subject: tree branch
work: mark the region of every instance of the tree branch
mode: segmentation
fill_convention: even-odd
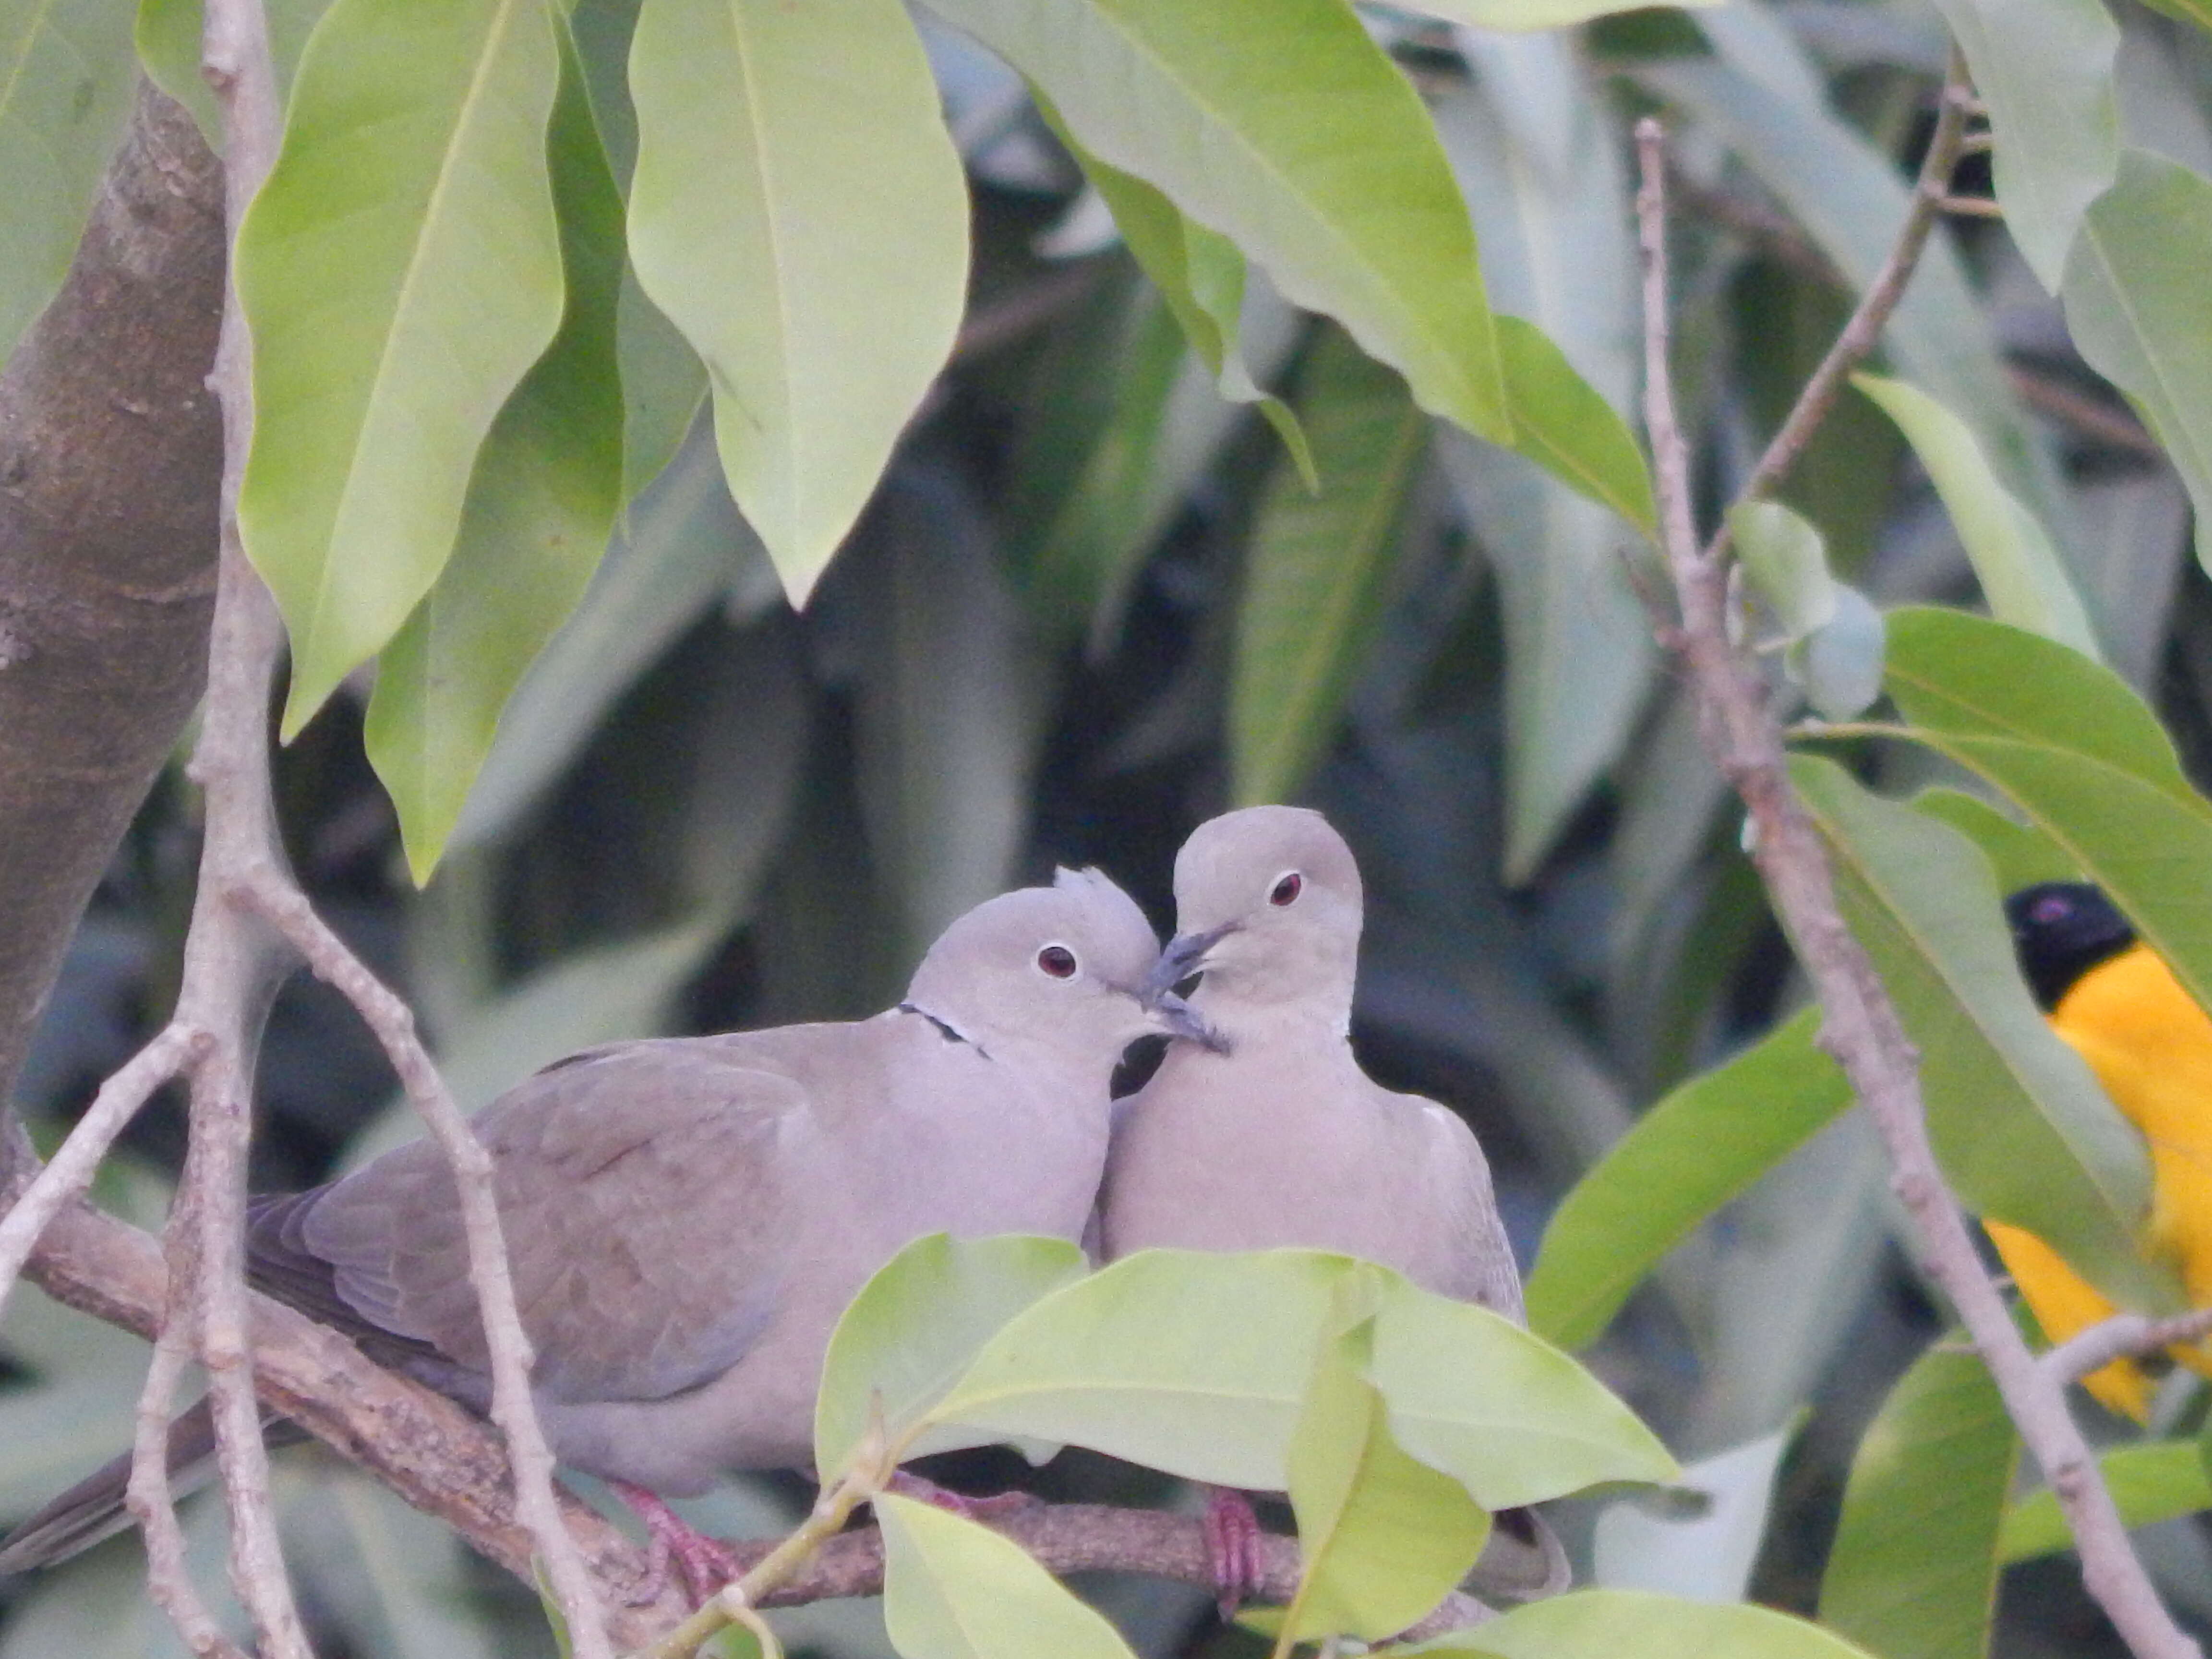
[[[1981,1262],[1959,1204],[1945,1182],[1928,1139],[1914,1052],[1883,985],[1838,911],[1825,848],[1788,780],[1782,737],[1751,666],[1729,642],[1725,542],[1699,550],[1691,512],[1687,452],[1675,417],[1670,379],[1662,131],[1647,118],[1637,129],[1642,183],[1637,200],[1644,278],[1647,422],[1653,450],[1665,556],[1681,611],[1676,647],[1698,698],[1706,747],[1747,805],[1753,830],[1752,857],[1823,1008],[1821,1044],[1838,1060],[1885,1142],[1898,1191],[1931,1275],[1956,1307],[2014,1423],[2057,1497],[2078,1545],[2087,1587],[2139,1659],[2194,1659],[2199,1650],[2173,1623],[2144,1572],[2059,1386],[2030,1352]]]
[[[2057,1388],[2078,1382],[2115,1360],[2148,1356],[2172,1346],[2191,1344],[2212,1334],[2212,1309],[2203,1309],[2158,1320],[2137,1314],[2121,1314],[2084,1330],[2041,1355],[2039,1364]]]
[[[0,1102],[6,1101],[82,909],[201,694],[215,583],[220,427],[203,381],[215,349],[223,264],[221,173],[188,114],[144,82],[64,285],[0,373]],[[0,1170],[21,1145],[0,1147]]]
[[[1939,95],[1937,118],[1904,221],[1888,256],[1824,358],[1806,383],[1785,419],[1740,490],[1740,500],[1757,499],[1771,493],[1794,467],[1834,404],[1849,374],[1872,353],[1915,270],[1942,208],[1960,157],[1967,108],[1972,99],[1962,57],[1954,46],[1946,84]],[[1730,532],[1724,517],[1706,550],[1708,559],[1721,559],[1729,546]]]

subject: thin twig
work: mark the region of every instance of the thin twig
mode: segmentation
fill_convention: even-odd
[[[2080,1551],[2086,1585],[2138,1659],[2197,1659],[2198,1649],[2172,1621],[2135,1553],[2094,1458],[2069,1413],[2063,1394],[2027,1348],[1982,1262],[1928,1139],[1914,1049],[1870,961],[1841,918],[1824,845],[1789,781],[1782,739],[1749,664],[1730,646],[1725,623],[1727,564],[1719,544],[1701,552],[1691,514],[1688,454],[1675,418],[1670,380],[1663,138],[1658,122],[1646,118],[1637,128],[1641,179],[1637,204],[1644,279],[1646,403],[1665,554],[1681,611],[1679,648],[1700,703],[1704,738],[1718,767],[1743,799],[1753,823],[1752,857],[1822,1006],[1821,1045],[1837,1059],[1885,1142],[1897,1190],[1931,1274],[1957,1310],[2023,1439],[2058,1498]]]
[[[221,1632],[190,1574],[167,1468],[168,1429],[178,1384],[194,1352],[195,1322],[180,1292],[191,1276],[198,1231],[191,1209],[181,1202],[172,1209],[167,1237],[170,1293],[135,1414],[132,1460],[125,1503],[141,1528],[147,1555],[147,1591],[192,1651],[215,1659],[243,1659],[243,1655]]]
[[[2130,414],[2055,379],[2014,362],[2007,366],[2008,379],[2015,394],[2031,409],[2070,426],[2081,436],[2136,457],[2163,464],[2168,458],[2158,441]]]
[[[0,1220],[0,1308],[2,1311],[27,1259],[56,1213],[85,1191],[114,1141],[155,1091],[179,1076],[204,1055],[212,1040],[209,1033],[173,1022],[106,1081],[61,1146]]]
[[[1936,204],[1936,211],[1948,216],[2002,221],[2004,216],[2002,204],[1991,198],[1947,195],[1939,198]]]
[[[1832,408],[1850,374],[1873,352],[1920,258],[1957,163],[1969,94],[1963,59],[1954,48],[1946,86],[1940,95],[1936,121],[1901,228],[1885,262],[1824,358],[1806,383],[1786,418],[1741,488],[1741,500],[1759,499],[1771,494],[1793,468]],[[1723,518],[1705,552],[1708,558],[1718,559],[1729,548],[1730,532]]]
[[[2212,1334],[2212,1309],[2203,1309],[2161,1319],[2127,1312],[2089,1328],[2043,1354],[2038,1363],[2057,1386],[2063,1387],[2079,1381],[2114,1361],[2154,1354],[2170,1346],[2193,1344]]]
[[[555,1461],[537,1417],[529,1382],[534,1356],[518,1310],[507,1248],[494,1194],[492,1160],[469,1127],[416,1032],[412,1012],[339,939],[295,886],[260,883],[239,896],[265,916],[302,955],[311,971],[341,992],[378,1039],[410,1101],[445,1154],[456,1178],[468,1250],[469,1275],[483,1323],[493,1383],[491,1416],[506,1436],[516,1485],[516,1515],[534,1539],[576,1651],[586,1659],[611,1655],[598,1589],[563,1519],[553,1482]]]

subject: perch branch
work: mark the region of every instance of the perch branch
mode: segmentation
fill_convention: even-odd
[[[2121,1314],[2091,1327],[2042,1354],[2038,1363],[2056,1385],[2062,1388],[2084,1378],[2112,1361],[2154,1354],[2171,1346],[2191,1344],[2212,1334],[2212,1308],[2165,1318],[2154,1318],[2136,1314]]]
[[[2061,1389],[2027,1348],[1978,1256],[1961,1210],[1944,1180],[1928,1139],[1914,1050],[1871,963],[1840,916],[1824,845],[1789,781],[1782,737],[1751,666],[1729,641],[1725,545],[1699,550],[1691,509],[1687,451],[1674,414],[1669,369],[1663,134],[1649,118],[1637,128],[1641,178],[1638,210],[1644,282],[1646,416],[1654,456],[1664,551],[1681,615],[1674,641],[1700,703],[1705,746],[1744,802],[1753,823],[1753,859],[1823,1008],[1822,1045],[1838,1060],[1885,1142],[1897,1189],[1931,1274],[1957,1309],[2014,1421],[2057,1495],[2078,1545],[2087,1587],[2138,1659],[2196,1659],[2199,1649],[2174,1624],[2144,1572]]]

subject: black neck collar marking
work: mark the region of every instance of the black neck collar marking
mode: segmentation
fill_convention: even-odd
[[[990,1057],[981,1045],[944,1018],[911,1002],[903,1001],[898,1006],[898,1011],[921,1017],[935,1027],[943,1039],[948,1042],[965,1044],[975,1048],[978,1054],[987,1060]]]

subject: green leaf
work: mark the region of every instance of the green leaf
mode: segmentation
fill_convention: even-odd
[[[255,433],[238,510],[246,550],[276,598],[292,640],[293,678],[283,732],[294,735],[346,673],[386,645],[434,583],[453,551],[479,447],[512,392],[552,339],[563,312],[562,250],[548,176],[547,127],[561,74],[553,13],[534,0],[463,0],[428,13],[399,0],[338,0],[317,28],[301,64],[283,151],[242,226],[236,258],[240,294],[254,334]]]
[[[2212,918],[2202,902],[2202,872],[2212,866],[2212,809],[2191,789],[2155,716],[2118,676],[2063,647],[1990,621],[1940,608],[1910,608],[1891,612],[1888,690],[1912,727],[1904,734],[1948,755],[2006,793],[2090,880],[2103,887],[2201,1006],[2212,1006]]]
[[[1941,1341],[1921,1356],[1898,1382],[1862,1438],[1851,1466],[1835,1540],[1823,1576],[1818,1614],[1823,1624],[1887,1659],[1981,1659],[1989,1650],[1996,1589],[1998,1526],[2019,1455],[2019,1439],[1995,1385],[1978,1355],[1955,1338]]]
[[[1852,382],[1896,421],[1927,470],[1960,535],[1991,610],[1999,618],[2059,641],[2094,658],[2099,653],[2094,631],[2058,553],[2041,524],[1997,479],[1972,431],[1955,413],[1919,389],[1902,382],[1860,373]]]
[[[1364,1374],[1371,1358],[1379,1281],[1375,1274],[1354,1273],[1340,1284],[1337,1313],[1345,1328],[1324,1335],[1315,1353],[1312,1379],[1288,1451],[1289,1492],[1306,1567],[1286,1619],[1299,1639],[1347,1634],[1371,1640],[1406,1629],[1440,1603],[1474,1565],[1490,1531],[1489,1517],[1458,1481],[1410,1457],[1391,1437],[1384,1398]]]
[[[1185,217],[1168,198],[1152,185],[1092,155],[1074,138],[1042,91],[1033,94],[1037,109],[1110,210],[1130,252],[1162,295],[1189,345],[1212,372],[1223,398],[1255,405],[1283,441],[1310,490],[1322,487],[1310,447],[1295,414],[1281,399],[1260,391],[1243,361],[1238,343],[1247,272],[1243,258],[1233,242]]]
[[[2066,268],[2063,295],[2068,328],[2085,360],[2131,398],[2172,459],[2195,505],[2198,562],[2212,570],[2212,287],[2201,279],[2212,258],[2212,183],[2186,168],[2145,151],[2129,149],[2121,159],[2117,182],[2090,210]]]
[[[1373,635],[1389,585],[1404,502],[1428,444],[1429,423],[1410,400],[1400,376],[1362,353],[1342,331],[1327,329],[1315,343],[1300,374],[1297,396],[1322,482],[1319,494],[1309,493],[1294,469],[1279,466],[1266,487],[1247,545],[1243,586],[1238,606],[1228,714],[1232,796],[1238,805],[1286,799],[1303,784],[1333,739],[1345,697]]]
[[[2119,120],[2113,72],[2121,33],[2101,0],[2038,0],[2030,23],[2001,0],[1936,0],[1970,69],[1972,87],[1986,106],[1996,143],[1992,163],[1996,193],[2013,240],[2044,287],[2057,294],[2083,212],[2112,184],[2119,157]]]
[[[1594,1578],[1603,1588],[1650,1589],[1711,1603],[1743,1601],[1764,1540],[1782,1460],[1798,1425],[1792,1425],[1701,1461],[1684,1469],[1679,1485],[1657,1493],[1635,1495],[1607,1505],[1596,1518],[1593,1540]],[[1687,1500],[1692,1506],[1688,1514],[1673,1512]]]
[[[138,68],[133,48],[134,8],[125,0],[9,0],[0,7],[0,175],[8,180],[9,203],[0,222],[0,360],[3,360],[57,291],[73,258],[110,156],[130,111]]]
[[[915,1241],[875,1273],[842,1314],[830,1343],[815,1412],[815,1464],[826,1480],[844,1468],[878,1408],[894,1443],[917,1424],[963,1374],[983,1344],[1016,1314],[1088,1271],[1081,1249],[1062,1239],[1011,1236],[959,1242],[941,1232]],[[946,1447],[932,1443],[914,1447],[908,1455]]]
[[[1250,1490],[1283,1490],[1289,1446],[1318,1340],[1349,1259],[1303,1249],[1241,1254],[1145,1249],[1042,1299],[1016,1316],[985,1346],[967,1375],[930,1414],[932,1420],[1079,1444],[1190,1479]]]
[[[1786,637],[1795,639],[1812,633],[1832,620],[1837,607],[1837,585],[1829,572],[1825,546],[1818,530],[1788,507],[1771,501],[1747,501],[1728,508],[1727,521],[1744,569],[1755,591],[1779,620]]]
[[[1655,522],[1649,481],[1638,445],[1613,409],[1627,405],[1636,383],[1637,276],[1630,193],[1610,89],[1570,37],[1462,33],[1457,41],[1471,75],[1435,104],[1437,127],[1474,220],[1494,303],[1518,315],[1496,319],[1516,429],[1516,458],[1451,431],[1441,435],[1440,454],[1480,552],[1498,580],[1505,651],[1505,880],[1517,885],[1531,878],[1596,783],[1617,763],[1643,712],[1656,659],[1647,614],[1628,582],[1622,520],[1645,527]]]
[[[2008,895],[2045,882],[2080,880],[2080,871],[2046,833],[2021,823],[1981,798],[1954,788],[1931,787],[1913,797],[1913,808],[1942,822],[1974,842],[1991,864],[1999,891]]]
[[[767,546],[793,605],[802,605],[873,489],[896,441],[950,352],[965,300],[969,207],[959,161],[940,118],[935,83],[904,8],[895,0],[817,0],[798,7],[775,0],[644,0],[629,61],[640,143],[629,204],[630,252],[644,290],[705,361],[713,383],[717,439],[732,495]]]
[[[2212,1491],[2197,1441],[2185,1439],[2137,1443],[2107,1450],[2099,1458],[2101,1473],[2125,1525],[2133,1528],[2212,1509]],[[2075,1542],[2053,1492],[2045,1488],[2027,1494],[2005,1510],[1996,1547],[1997,1561],[2005,1565],[2073,1549]]]
[[[1482,29],[1519,32],[1565,28],[1601,16],[1641,9],[1645,0],[1405,0],[1401,9]],[[1724,0],[1685,0],[1685,3],[1697,7],[1723,3]]]
[[[1936,820],[1864,791],[1840,765],[1802,755],[1790,761],[1791,779],[1828,843],[1844,917],[1879,969],[1917,1049],[1930,1137],[1947,1173],[1971,1209],[2035,1232],[2123,1305],[2159,1308],[2174,1303],[2179,1287],[2138,1254],[2136,1239],[2150,1208],[2149,1160],[2140,1135],[2112,1105],[2081,1058],[2053,1033],[2019,977],[1992,872],[1976,848]]]
[[[1863,1650],[1807,1621],[1760,1607],[1742,1604],[1713,1605],[1645,1591],[1590,1589],[1532,1602],[1471,1630],[1386,1651],[1392,1656],[1465,1656],[1467,1659],[1613,1659],[1632,1653],[1638,1659],[1866,1659]]]
[[[1581,1348],[1601,1334],[1632,1290],[1693,1230],[1845,1109],[1853,1098],[1839,1067],[1814,1045],[1818,1011],[1807,1010],[1731,1061],[1680,1086],[1657,1104],[1572,1188],[1553,1213],[1525,1291],[1531,1329],[1565,1348]]]
[[[1420,99],[1341,0],[1220,0],[1199,7],[1177,0],[941,0],[933,9],[982,41],[1042,88],[1085,149],[1162,191],[1184,215],[1231,240],[1291,301],[1338,318],[1370,355],[1400,370],[1421,406],[1496,442],[1512,434],[1498,353],[1468,217]]]
[[[1199,370],[1178,324],[1156,289],[1137,285],[1120,295],[1109,284],[1099,303],[1048,342],[1034,399],[1027,407],[1009,493],[1010,559],[1026,599],[1049,626],[1103,646],[1128,580],[1192,481],[1192,470],[1172,441],[1176,408],[1184,381]],[[1207,444],[1200,448],[1199,467],[1211,456]]]
[[[1557,344],[1536,325],[1516,317],[1498,316],[1496,325],[1515,428],[1511,447],[1587,497],[1611,509],[1649,538],[1656,538],[1656,514],[1649,471],[1641,450],[1623,418],[1576,372]]]
[[[1631,1410],[1574,1361],[1499,1314],[1431,1293],[1392,1274],[1382,1285],[1368,1376],[1389,1402],[1390,1431],[1397,1443],[1420,1461],[1457,1478],[1482,1507],[1492,1510],[1540,1502],[1605,1481],[1665,1481],[1680,1474],[1673,1456]]]
[[[1573,1362],[1498,1315],[1419,1290],[1389,1270],[1326,1252],[1282,1249],[1253,1253],[1140,1250],[1036,1301],[1007,1322],[984,1346],[967,1374],[928,1414],[928,1421],[1081,1445],[1200,1481],[1266,1492],[1286,1487],[1288,1457],[1320,1341],[1333,1332],[1339,1288],[1351,1274],[1376,1276],[1378,1310],[1368,1378],[1389,1401],[1390,1434],[1414,1458],[1458,1480],[1486,1509],[1537,1502],[1598,1481],[1667,1479],[1675,1468],[1663,1448],[1620,1402]]]
[[[555,339],[495,420],[477,458],[452,556],[432,588],[383,652],[363,732],[368,751],[398,811],[410,872],[420,886],[434,869],[490,748],[502,711],[531,663],[577,605],[605,548],[620,498],[623,410],[617,356],[616,306],[623,267],[620,199],[606,163],[565,22],[558,22],[563,73],[549,131],[550,165],[568,285],[568,301]]]
[[[1883,690],[1886,628],[1881,611],[1856,588],[1839,582],[1833,586],[1834,611],[1825,623],[1810,634],[1790,642],[1784,654],[1785,672],[1790,682],[1804,690],[1808,702],[1821,717],[1835,721],[1856,718],[1878,700]]]
[[[884,1616],[890,1639],[904,1659],[1029,1659],[1048,1653],[1058,1659],[1134,1659],[1131,1650],[1105,1619],[1076,1598],[1018,1545],[973,1521],[911,1499],[885,1493],[872,1500],[884,1543]]]

